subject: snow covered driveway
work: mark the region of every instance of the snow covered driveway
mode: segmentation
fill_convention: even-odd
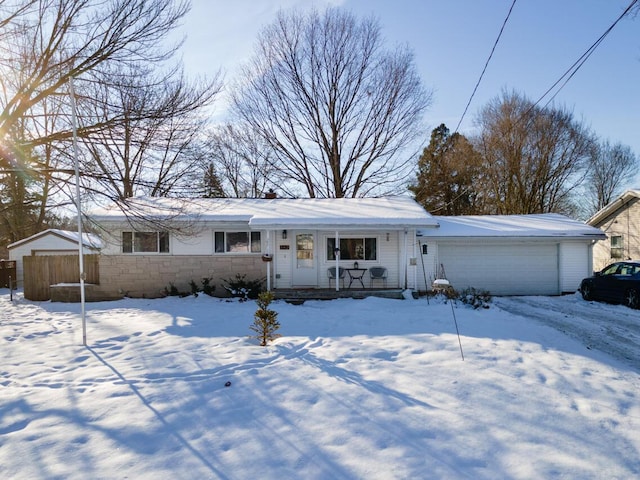
[[[640,312],[621,305],[612,305],[592,301],[586,302],[577,294],[559,297],[498,297],[494,299],[494,304],[507,312],[533,319],[558,330],[570,337],[582,343],[588,348],[603,352],[640,372]]]

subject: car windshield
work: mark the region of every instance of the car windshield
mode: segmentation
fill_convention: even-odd
[[[602,269],[601,275],[613,275],[618,273],[621,266],[620,264],[614,264],[607,267],[603,270]]]

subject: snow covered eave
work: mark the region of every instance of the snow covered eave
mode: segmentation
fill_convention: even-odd
[[[51,235],[77,244],[79,236],[77,232],[58,229],[48,229],[26,238],[19,240],[8,245],[6,249],[11,249],[43,237],[47,235]],[[82,233],[82,243],[84,247],[98,250],[103,248],[103,242],[97,235],[86,233]]]
[[[640,198],[640,190],[627,190],[616,199],[611,202],[593,215],[592,217],[588,219],[586,223],[593,226],[599,225],[602,222],[608,217],[624,206],[632,200],[636,198]]]
[[[288,229],[293,230],[297,229],[302,230],[392,230],[417,229],[432,229],[437,227],[437,224],[414,219],[389,219],[389,221],[374,218],[370,219],[328,219],[324,220],[295,218],[287,219],[282,218],[278,219],[258,219],[254,218],[249,221],[249,225],[252,230],[277,230]]]
[[[493,239],[508,239],[521,241],[538,240],[569,240],[592,241],[606,238],[605,234],[597,228],[559,214],[547,213],[549,214],[450,216],[437,216],[433,217],[441,224],[438,230],[418,232],[425,236],[441,239],[455,239],[460,240],[468,238],[478,239],[482,238]]]
[[[425,239],[434,239],[438,241],[447,241],[456,242],[486,240],[512,242],[523,242],[578,241],[590,243],[607,238],[605,234],[595,235],[586,234],[582,235],[561,234],[553,235],[431,235],[419,230],[418,235]]]

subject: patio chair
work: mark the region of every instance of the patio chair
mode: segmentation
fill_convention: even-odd
[[[331,288],[331,282],[332,280],[336,281],[336,267],[331,267],[327,269],[327,275],[329,279],[329,288]],[[346,270],[342,267],[338,267],[338,277],[342,282],[342,288],[344,288],[344,282]]]
[[[370,281],[370,288],[372,288],[375,280],[379,280],[383,282],[384,289],[387,285],[387,268],[383,267],[372,267],[369,269]]]

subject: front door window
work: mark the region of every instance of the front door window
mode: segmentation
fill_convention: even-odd
[[[314,235],[309,233],[296,234],[296,252],[297,268],[314,268]]]

